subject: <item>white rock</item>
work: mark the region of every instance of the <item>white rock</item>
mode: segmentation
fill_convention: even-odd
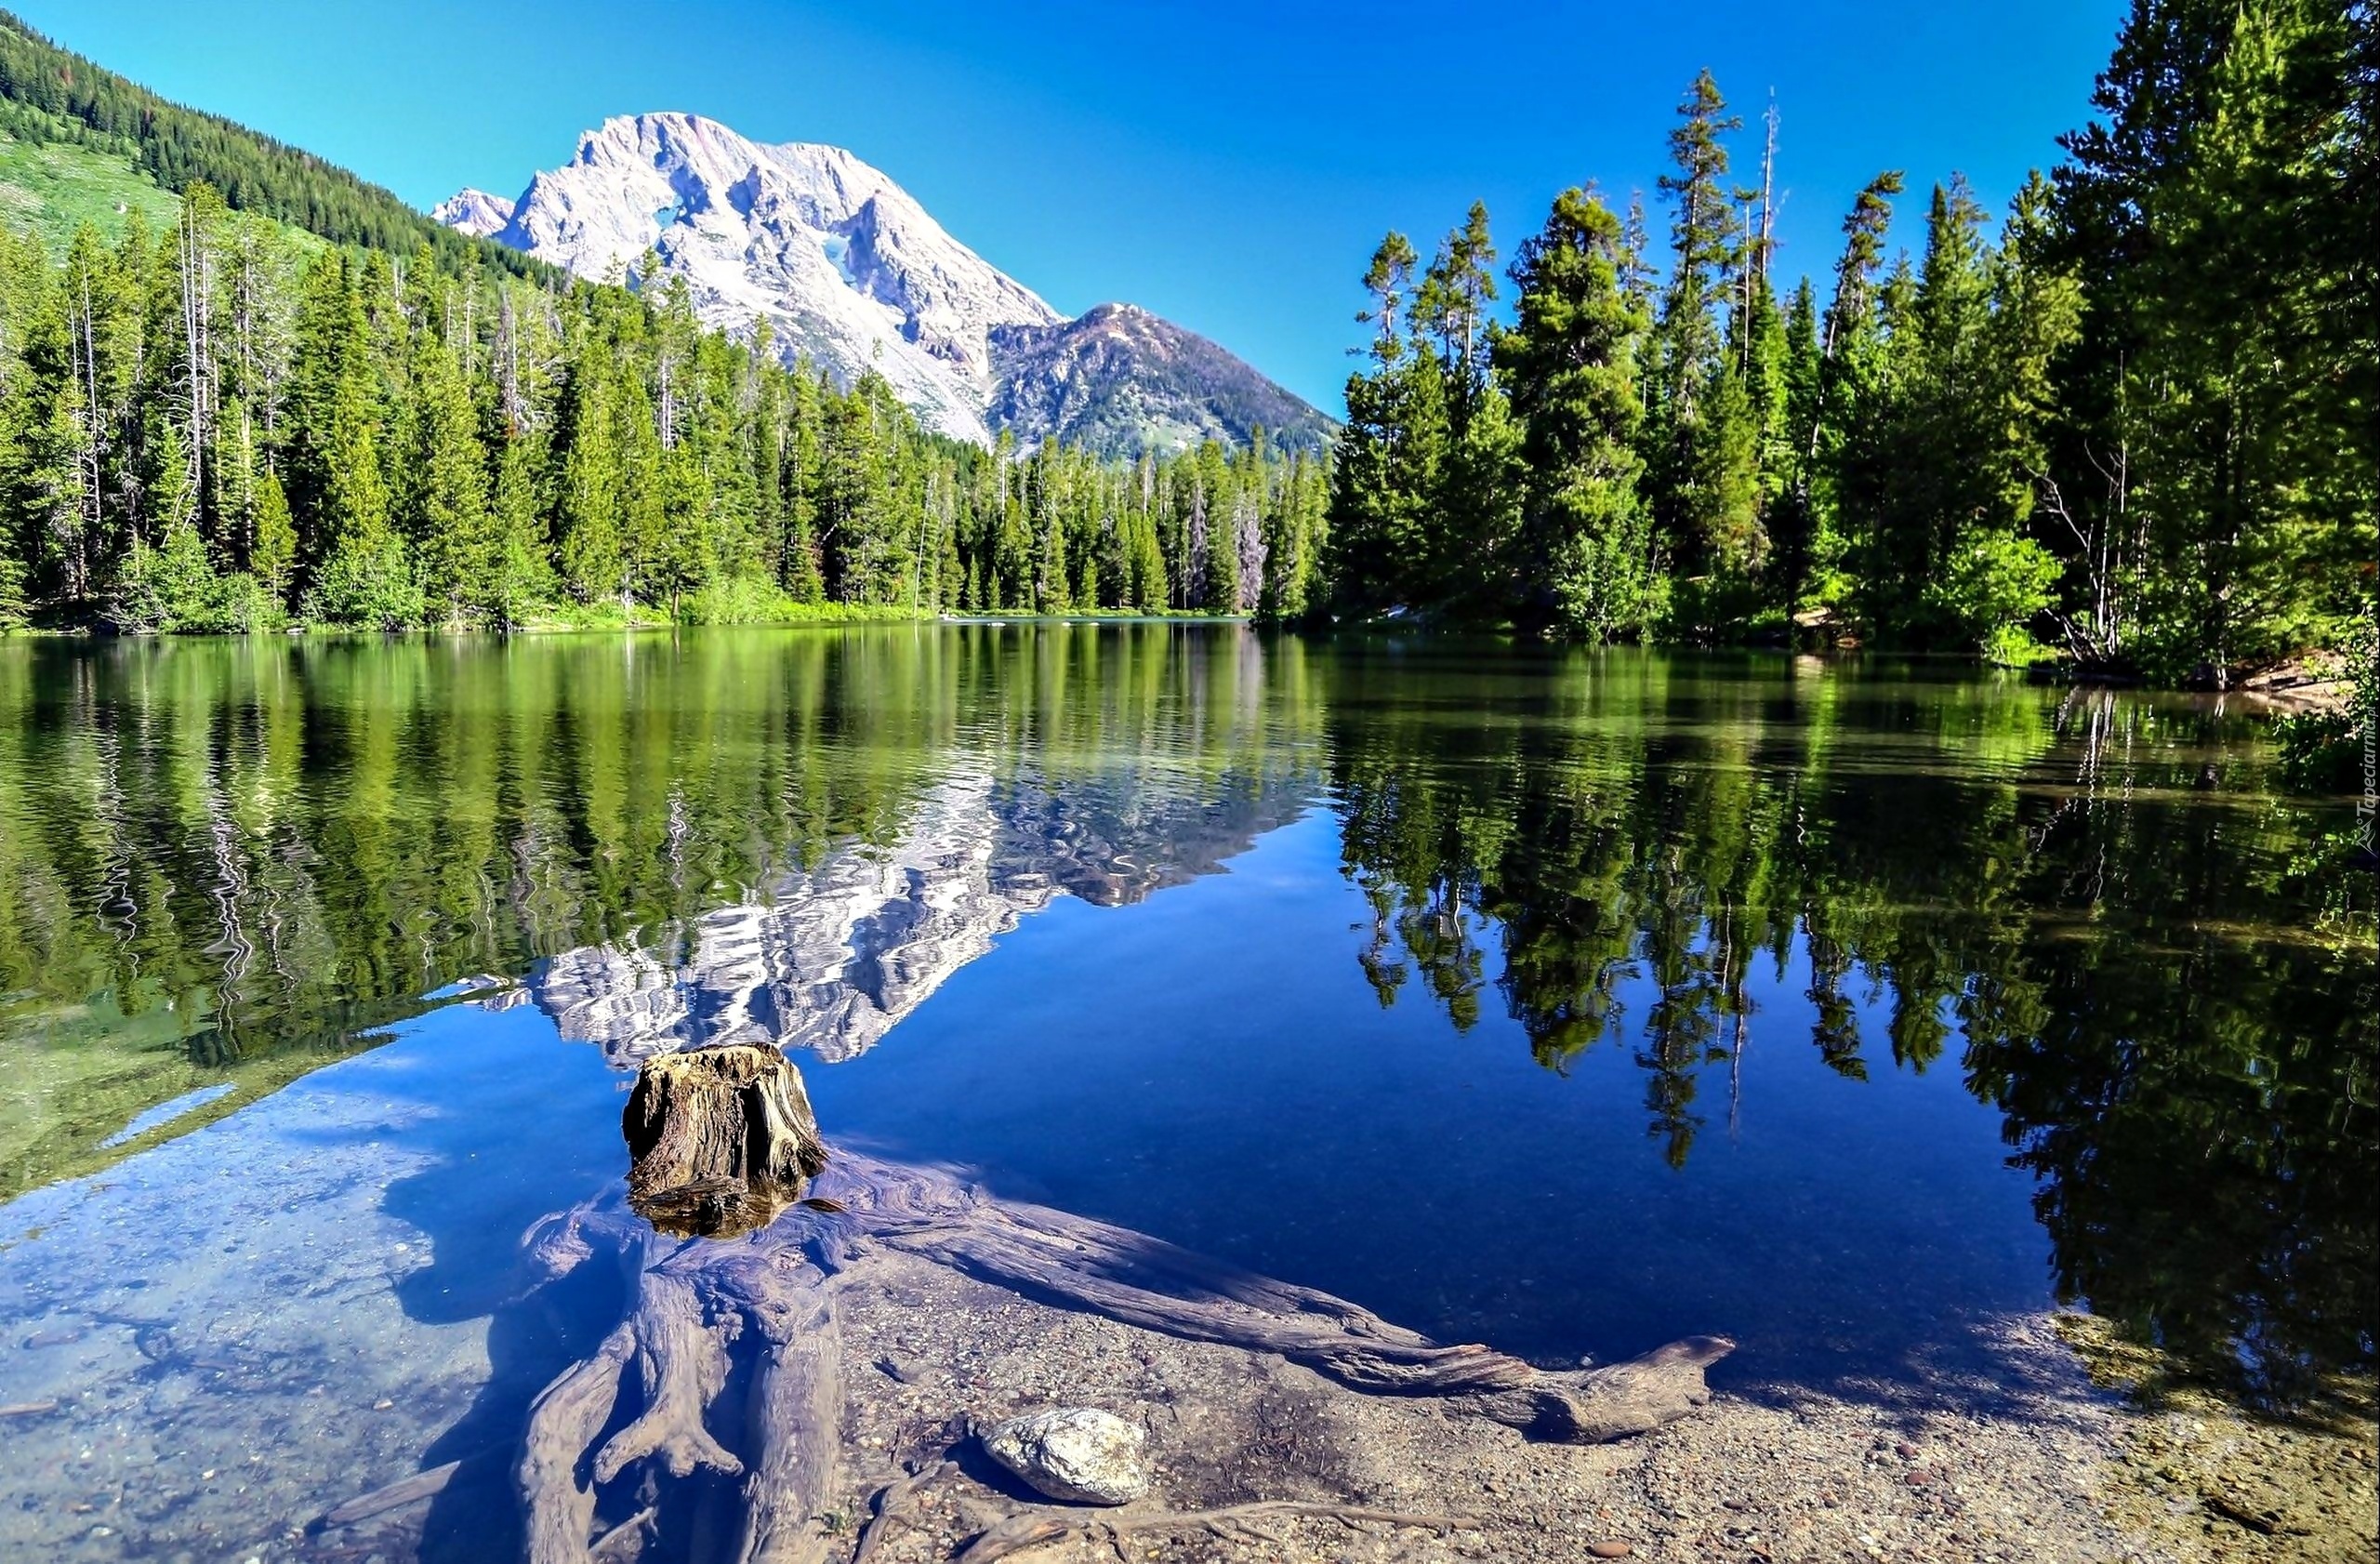
[[[1144,1451],[1144,1429],[1108,1412],[1089,1408],[1058,1408],[1010,1419],[982,1433],[982,1442],[997,1461],[1041,1493],[1062,1501],[1119,1505],[1146,1492],[1151,1479]]]

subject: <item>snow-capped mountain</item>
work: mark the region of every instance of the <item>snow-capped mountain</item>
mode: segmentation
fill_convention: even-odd
[[[1025,331],[1034,342],[1068,318],[954,238],[890,178],[840,148],[810,143],[759,144],[713,121],[682,113],[615,117],[582,136],[568,165],[536,174],[513,203],[467,189],[436,208],[433,217],[589,277],[629,274],[653,252],[664,272],[684,277],[704,321],[741,334],[764,319],[787,361],[805,354],[847,383],[873,366],[932,428],[987,444],[1012,406],[1101,413],[1043,382],[1071,367],[1064,356],[1042,351],[1006,354],[1023,386],[1005,382],[995,333]],[[1107,363],[1102,378],[1133,392],[1148,438],[1117,441],[1112,416],[1098,429],[1107,448],[1173,444],[1191,428],[1245,438],[1250,422],[1232,405],[1175,406],[1186,391],[1178,364],[1141,388],[1128,362]],[[1328,420],[1205,339],[1168,327],[1217,361],[1205,378],[1220,385],[1261,384],[1289,415],[1263,427],[1319,440]],[[1022,444],[1073,433],[1064,418],[1017,419]],[[1195,374],[1185,394],[1198,400]]]

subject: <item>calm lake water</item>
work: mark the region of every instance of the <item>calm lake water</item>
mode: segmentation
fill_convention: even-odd
[[[2252,1398],[2289,1399],[2319,1371],[2373,1363],[2376,1126],[2373,882],[2347,865],[2350,804],[2281,796],[2258,722],[2201,698],[2054,689],[1945,667],[1271,637],[1236,627],[1037,624],[480,641],[0,642],[0,1552],[215,1557],[233,1477],[264,1538],[374,1484],[517,1433],[521,1407],[562,1364],[507,1326],[522,1228],[619,1177],[621,1086],[643,1055],[696,1041],[774,1038],[802,1066],[829,1141],[976,1170],[986,1184],[1348,1296],[1403,1324],[1549,1360],[1621,1358],[1689,1332],[1737,1336],[1721,1386],[1857,1388],[1957,1366],[1988,1384],[1994,1322],[2065,1302],[2098,1310]]]

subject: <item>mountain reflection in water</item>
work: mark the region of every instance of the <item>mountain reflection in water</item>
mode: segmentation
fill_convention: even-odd
[[[1555,1091],[1589,1089],[1588,1064],[1625,1054],[1645,1142],[1573,1149],[1690,1180],[1744,1112],[1748,1058],[1804,1049],[1851,1095],[1895,1077],[1950,1071],[1998,1119],[2006,1159],[2030,1176],[2054,1290],[2263,1398],[2291,1399],[2322,1369],[2371,1367],[2374,1310],[2373,932],[2370,884],[2345,865],[2346,806],[2276,797],[2254,725],[2202,703],[1852,664],[1282,639],[1232,627],[933,627],[515,642],[373,641],[0,645],[0,1055],[9,1066],[0,1196],[97,1169],[221,1118],[433,1004],[535,1005],[618,1067],[686,1043],[771,1039],[827,1064],[856,1059],[1054,896],[1118,908],[1214,871],[1317,806],[1366,918],[1302,956],[1321,986],[1352,972],[1397,1016],[1435,1011],[1450,1062],[1471,1034],[1514,1027]],[[1210,983],[1261,1018],[1289,997],[1245,990],[1195,943],[1148,980]],[[1891,1172],[1854,1146],[1808,1146],[1809,1176],[1868,1179],[1865,1200],[1892,1202]],[[1141,1041],[1129,1004],[1083,1017],[1115,1051]],[[1187,1212],[1200,1175],[1182,1169],[1162,1194]],[[1359,1018],[1315,999],[1325,1030]]]

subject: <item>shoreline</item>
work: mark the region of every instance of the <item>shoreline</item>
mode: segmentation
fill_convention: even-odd
[[[848,1306],[852,1449],[896,1466],[927,1466],[956,1417],[984,1423],[1049,1404],[1098,1404],[1144,1422],[1160,1472],[1157,1495],[1136,1505],[1183,1511],[1285,1498],[1424,1514],[1469,1513],[1480,1524],[1442,1533],[1384,1529],[1373,1535],[1326,1518],[1277,1523],[1280,1545],[1236,1545],[1195,1527],[1179,1535],[1134,1531],[1151,1559],[1576,1560],[1592,1543],[1622,1544],[1643,1559],[1950,1560],[2338,1561],[2370,1557],[2374,1536],[2367,1428],[2361,1440],[2272,1439],[2264,1447],[2301,1451],[2304,1482],[2270,1532],[2240,1518],[2258,1503],[2234,1476],[2228,1489],[2159,1478],[2153,1453],[2171,1446],[2170,1414],[2147,1412],[2093,1376],[2067,1341],[2069,1315],[2008,1316],[1982,1342],[2000,1370],[1987,1384],[1956,1368],[1827,1391],[1761,1378],[1756,1361],[1736,1359],[1715,1372],[1712,1403],[1655,1432],[1608,1445],[1554,1445],[1416,1399],[1355,1394],[1279,1359],[1179,1341],[1045,1306],[925,1266],[885,1292]],[[946,1560],[1002,1504],[959,1450],[961,1468],[932,1518],[876,1555],[890,1564]],[[2208,1451],[2241,1436],[2203,1404],[2191,1412]],[[1051,1547],[1051,1560],[1108,1556]]]

